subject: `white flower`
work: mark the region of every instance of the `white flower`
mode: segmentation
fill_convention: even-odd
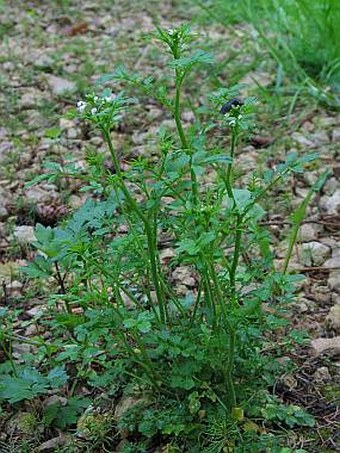
[[[77,104],[77,109],[79,113],[83,113],[87,105],[87,103],[83,101],[78,101]]]
[[[106,96],[104,99],[105,101],[109,103],[113,101],[113,100],[112,96]]]
[[[95,107],[91,109],[91,114],[94,115],[96,114],[98,110],[97,111],[97,107],[96,109]]]
[[[99,97],[98,96],[94,96],[94,98],[93,98],[95,102],[98,101]]]

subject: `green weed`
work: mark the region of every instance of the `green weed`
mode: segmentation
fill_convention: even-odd
[[[7,348],[9,364],[3,371],[0,383],[0,399],[12,403],[39,398],[50,390],[67,387],[67,402],[44,411],[44,423],[64,429],[73,425],[90,401],[77,395],[83,385],[126,406],[124,410],[116,408],[114,417],[117,428],[110,447],[116,447],[121,439],[127,439],[125,451],[145,451],[154,445],[169,445],[169,451],[258,451],[275,446],[271,451],[294,451],[280,449],[284,439],[266,434],[273,427],[313,426],[314,420],[299,407],[284,405],[269,393],[281,366],[266,350],[273,332],[286,324],[280,313],[292,297],[297,276],[277,272],[274,267],[269,233],[259,224],[266,212],[261,205],[275,185],[304,170],[304,166],[315,159],[316,155],[300,157],[291,153],[276,169],[255,173],[247,186],[240,186],[235,168],[237,146],[253,127],[256,102],[253,98],[239,98],[238,87],[222,88],[210,95],[207,107],[189,129],[182,121],[183,86],[194,69],[213,64],[213,55],[200,49],[191,50],[196,37],[186,25],[169,30],[158,27],[151,38],[165,47],[170,57],[168,65],[172,80],[167,86],[152,77],[131,73],[122,68],[103,76],[97,85],[106,85],[99,94],[89,93],[69,116],[89,123],[105,140],[113,168],[104,167],[105,156],[92,151],[87,154],[87,172],[70,162],[46,164],[46,171],[30,184],[73,177],[84,182],[82,189],[92,195],[67,221],[54,228],[37,225],[35,232],[37,255],[23,270],[29,277],[55,283],[48,301],[48,313],[36,321],[52,333],[51,339],[35,345],[37,352],[26,358],[25,365],[18,368]],[[161,129],[156,139],[159,152],[157,164],[147,156],[136,157],[123,171],[121,158],[112,140],[111,131],[124,121],[125,115],[133,115],[137,92],[143,99],[152,97],[172,115],[177,133]],[[190,274],[192,290],[181,294],[172,274],[180,267]],[[161,257],[161,237],[169,236],[174,252],[173,257],[165,266]],[[230,135],[229,150],[209,140],[209,136],[222,130]],[[106,442],[107,430],[100,432],[93,417],[90,422],[94,442]],[[109,86],[118,83],[126,86],[126,92],[112,93]],[[265,423],[266,431],[261,430],[255,420]]]

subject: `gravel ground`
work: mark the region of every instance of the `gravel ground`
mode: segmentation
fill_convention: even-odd
[[[155,73],[165,64],[162,58],[143,38],[143,34],[152,30],[152,17],[157,8],[157,2],[136,3],[129,1],[95,1],[33,2],[12,0],[0,3],[0,135],[0,280],[2,287],[1,300],[4,305],[16,300],[26,299],[27,312],[34,310],[35,302],[29,299],[29,285],[18,270],[34,253],[30,244],[34,241],[34,226],[37,222],[53,225],[83,203],[78,183],[63,185],[42,183],[27,189],[24,184],[43,171],[43,163],[48,159],[64,162],[68,159],[84,166],[84,148],[90,144],[97,149],[103,149],[102,138],[87,130],[85,126],[61,116],[80,98],[99,76],[122,63],[140,72]],[[320,444],[336,452],[336,411],[334,397],[323,390],[337,388],[340,377],[340,115],[304,100],[289,117],[274,117],[271,112],[272,106],[264,107],[260,115],[259,133],[239,151],[239,166],[244,175],[257,165],[274,165],[287,151],[296,150],[301,153],[316,151],[320,153],[320,164],[292,182],[277,202],[279,213],[267,220],[277,240],[276,249],[277,265],[280,266],[286,245],[285,236],[289,228],[282,220],[288,206],[297,206],[324,168],[330,168],[330,177],[308,210],[308,215],[301,229],[291,266],[302,271],[306,277],[293,308],[292,327],[306,330],[311,336],[311,342],[293,355],[300,368],[292,383],[284,380],[280,391],[287,401],[304,404],[319,418]],[[140,106],[134,118],[130,118],[122,131],[115,132],[114,140],[122,146],[129,145],[131,155],[143,154],[148,148],[148,138],[159,124],[169,124],[169,117],[152,101]],[[226,33],[221,26],[202,25],[203,34],[208,36],[210,48],[215,49],[220,62],[231,50],[241,49],[232,63],[231,80],[236,78],[238,61],[245,65],[249,60],[249,37],[245,25]],[[160,18],[164,26],[196,18],[197,10],[169,1],[163,3]],[[241,75],[240,80],[254,86],[254,79],[264,87],[273,82],[270,65],[263,64]],[[176,269],[177,282],[184,292],[193,286],[192,277]],[[188,125],[193,118],[189,109],[183,116]],[[28,325],[25,336],[34,335],[34,329]],[[50,138],[56,128],[61,133],[56,139]],[[228,83],[228,69],[221,73]],[[171,255],[171,247],[164,254]]]

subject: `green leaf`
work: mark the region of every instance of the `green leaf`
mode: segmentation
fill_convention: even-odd
[[[230,164],[234,161],[233,160],[229,155],[225,155],[219,154],[218,155],[214,155],[204,158],[201,162],[201,163],[208,164],[214,164],[212,163],[221,164]]]
[[[242,213],[251,203],[252,201],[252,194],[249,190],[245,189],[233,189],[233,193],[234,200],[233,199],[229,198],[228,197],[227,202],[228,208],[232,208],[234,205],[234,201],[235,199],[236,208],[237,206],[238,211]]]
[[[0,378],[0,398],[7,400],[12,404],[26,399],[30,399],[35,396],[32,392],[30,385],[26,381],[21,378],[17,378],[9,376]]]
[[[37,241],[38,241],[43,244],[45,243],[49,244],[54,238],[54,234],[53,230],[50,226],[46,227],[38,223],[35,228],[35,234]]]
[[[61,429],[76,423],[79,416],[90,404],[91,400],[87,398],[79,396],[75,396],[68,399],[67,405],[63,406],[59,403],[54,404],[47,407],[44,412],[44,420],[47,425],[51,425],[52,424]]]
[[[27,373],[26,377],[18,377],[6,376],[0,379],[0,398],[7,400],[12,404],[24,400],[28,400],[32,399],[38,395],[46,392],[47,388],[46,382],[35,382],[29,379],[29,373]]]
[[[199,251],[199,247],[196,241],[192,239],[186,239],[179,242],[177,247],[176,248],[177,252],[180,253],[185,252],[189,254],[190,255],[196,255]]]
[[[181,69],[187,69],[185,70],[191,69],[192,66],[198,64],[213,64],[215,61],[213,54],[202,50],[197,50],[190,55],[173,60],[169,65],[174,68]]]
[[[45,136],[46,137],[52,139],[56,139],[61,136],[62,130],[60,128],[54,127],[55,128],[46,129],[44,134]]]
[[[43,181],[50,180],[51,176],[52,175],[46,174],[41,174],[37,176],[30,181],[26,183],[25,184],[25,188],[29,188]]]
[[[195,383],[193,379],[191,377],[187,376],[172,375],[171,378],[169,385],[173,388],[178,388],[188,390],[190,390],[195,387]]]
[[[52,389],[53,388],[57,388],[61,387],[66,384],[67,380],[68,380],[68,376],[63,366],[59,367],[57,367],[53,369],[48,373],[47,378]]]
[[[129,318],[123,321],[124,326],[128,329],[136,329],[143,333],[146,333],[150,331],[152,326],[151,322],[154,317],[151,313],[147,312],[143,312],[138,315],[137,319],[133,318]]]
[[[26,266],[21,267],[21,271],[31,278],[48,278],[52,275],[52,271],[51,262],[46,258],[42,256],[38,255],[34,260],[34,261],[29,262]]]

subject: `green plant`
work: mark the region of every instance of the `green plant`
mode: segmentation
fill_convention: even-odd
[[[5,373],[0,375],[0,401],[9,401],[10,403],[14,403],[25,400],[30,400],[41,394],[47,394],[48,390],[58,388],[65,384],[67,380],[67,375],[62,367],[53,368],[47,375],[44,375],[37,370],[33,368],[26,367],[22,368],[11,375],[9,375],[5,365],[4,369]]]
[[[134,403],[118,418],[118,425],[138,446],[147,448],[158,437],[185,451],[197,451],[210,445],[201,436],[219,418],[225,420],[222,436],[212,437],[218,451],[225,451],[228,445],[244,444],[247,416],[256,415],[273,422],[272,412],[261,413],[262,400],[252,409],[255,394],[272,386],[280,366],[263,350],[271,340],[270,332],[286,323],[278,315],[292,297],[296,277],[277,272],[274,268],[269,235],[259,223],[265,212],[260,203],[275,185],[296,172],[303,172],[304,165],[317,157],[291,154],[276,169],[254,174],[246,187],[240,187],[235,170],[237,145],[251,128],[254,120],[255,98],[236,99],[238,87],[220,89],[210,96],[211,109],[188,130],[182,122],[183,85],[195,66],[213,63],[213,56],[199,49],[190,52],[195,37],[186,25],[175,29],[165,30],[159,27],[152,37],[166,46],[171,58],[169,65],[173,75],[173,97],[168,93],[169,89],[152,78],[129,73],[122,68],[101,78],[100,84],[125,83],[130,90],[154,97],[172,114],[177,134],[161,130],[157,139],[160,151],[159,160],[155,166],[147,156],[137,157],[123,172],[119,155],[112,140],[111,131],[135,105],[135,99],[123,93],[114,94],[107,88],[99,94],[90,94],[77,105],[79,111],[69,114],[87,121],[103,135],[113,164],[113,171],[103,167],[104,156],[91,152],[87,156],[88,174],[71,164],[48,163],[49,173],[38,176],[32,183],[64,177],[85,180],[85,189],[93,196],[63,224],[55,228],[37,225],[36,232],[38,255],[24,270],[32,278],[53,278],[57,284],[56,294],[49,297],[49,317],[43,321],[53,333],[55,340],[42,354],[42,362],[67,365],[70,369],[71,393],[84,381],[95,389],[103,388],[112,398],[123,393]],[[183,296],[173,283],[173,271],[179,266],[187,271],[197,284]],[[160,250],[162,233],[170,236],[175,254],[168,266],[162,264]],[[57,405],[47,417],[61,427],[65,409],[69,411],[71,423],[75,421],[77,411]],[[221,129],[230,133],[229,152],[208,136]],[[303,417],[287,410],[278,420],[298,423]]]

